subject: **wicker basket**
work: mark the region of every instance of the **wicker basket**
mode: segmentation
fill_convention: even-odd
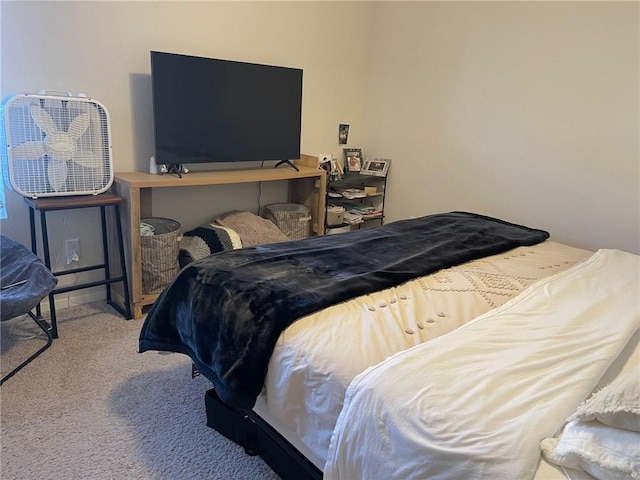
[[[311,235],[311,217],[309,212],[309,208],[304,205],[288,203],[266,205],[267,218],[274,222],[279,229],[291,240],[295,240],[307,238]]]
[[[179,245],[181,224],[174,220],[163,218],[147,218],[141,220],[141,250],[142,272],[142,293],[159,293],[170,283],[179,270]]]

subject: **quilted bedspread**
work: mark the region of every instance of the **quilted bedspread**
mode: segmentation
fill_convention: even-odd
[[[265,245],[218,253],[197,261],[186,267],[162,293],[149,311],[140,334],[139,352],[154,350],[178,352],[190,356],[196,366],[213,384],[219,397],[227,404],[241,408],[252,408],[263,386],[269,360],[280,333],[295,320],[311,313],[358,296],[394,286],[440,269],[521,246],[537,244],[550,237],[547,232],[472,213],[452,212],[399,221],[378,227],[336,235],[312,237],[302,240]]]

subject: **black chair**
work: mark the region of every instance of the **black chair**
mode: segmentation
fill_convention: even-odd
[[[0,380],[1,385],[44,351],[52,344],[52,335],[48,325],[31,311],[57,286],[58,280],[37,256],[23,245],[4,236],[0,235],[1,245],[0,268],[0,320],[3,321],[27,314],[47,336],[47,343],[41,348]]]

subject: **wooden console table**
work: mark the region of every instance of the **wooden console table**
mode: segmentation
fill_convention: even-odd
[[[113,190],[123,198],[122,210],[125,251],[129,269],[132,308],[133,318],[140,319],[143,315],[143,308],[152,304],[159,295],[142,293],[142,269],[140,235],[140,219],[153,217],[152,204],[152,188],[205,186],[289,180],[289,202],[303,204],[309,207],[312,217],[312,231],[317,234],[322,234],[325,214],[326,172],[302,160],[296,162],[298,171],[286,166],[275,168],[271,166],[257,169],[205,172],[191,172],[180,177],[170,175],[156,175],[140,172],[132,172],[116,173]]]

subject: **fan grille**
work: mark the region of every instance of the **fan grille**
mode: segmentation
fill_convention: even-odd
[[[78,97],[55,97],[43,95],[21,94],[10,98],[4,104],[4,154],[10,185],[20,194],[31,197],[91,194],[102,193],[112,185],[113,177],[108,111],[99,103],[90,99]]]

